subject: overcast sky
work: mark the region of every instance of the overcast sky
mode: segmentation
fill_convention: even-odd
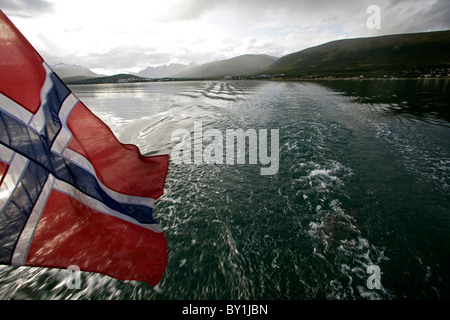
[[[82,65],[98,73],[111,74],[122,72],[137,72],[147,67],[178,63],[188,64],[192,62],[203,63],[249,53],[274,55],[278,57],[329,41],[345,38],[450,29],[450,0],[315,0],[311,1],[289,0],[89,0],[0,0],[0,7],[32,44],[50,64],[62,63]],[[381,16],[380,29],[368,29],[366,22],[373,13],[366,13],[369,5],[379,5]]]

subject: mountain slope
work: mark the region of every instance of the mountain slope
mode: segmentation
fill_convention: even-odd
[[[284,74],[288,76],[357,76],[361,74],[369,76],[380,76],[387,74],[402,76],[404,71],[413,69],[442,68],[450,67],[450,31],[438,31],[421,33],[392,35],[375,37],[340,40],[330,42],[281,57],[264,72],[274,74]]]
[[[177,73],[172,77],[179,78],[204,78],[230,76],[245,76],[259,73],[268,68],[277,58],[266,55],[255,55],[250,54],[238,56],[230,59],[217,61],[200,65],[184,72]]]
[[[93,72],[89,69],[78,65],[74,65],[62,63],[58,63],[58,64],[52,66],[52,68],[59,77],[64,80],[69,80],[67,79],[76,80],[87,79],[90,78],[97,77],[101,76]]]
[[[172,64],[162,66],[154,67],[148,67],[145,69],[137,73],[138,76],[149,78],[158,78],[171,77],[175,74],[188,70],[197,66],[198,65],[193,63],[188,65],[180,64],[176,64],[172,63]]]

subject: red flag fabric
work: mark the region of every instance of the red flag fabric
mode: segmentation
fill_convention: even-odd
[[[157,284],[163,276],[167,263],[167,244],[162,228],[153,218],[153,202],[162,195],[169,164],[168,155],[146,157],[141,154],[136,146],[120,143],[109,128],[80,101],[51,69],[0,9],[0,264],[66,268],[76,264],[81,270],[105,274],[118,279],[143,281],[153,286]]]

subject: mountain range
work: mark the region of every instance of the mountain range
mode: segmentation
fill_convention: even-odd
[[[247,54],[224,60],[207,63],[185,71],[173,75],[174,78],[207,78],[231,76],[237,77],[240,76],[246,76],[260,73],[267,69],[270,65],[276,61],[276,57],[265,55],[255,55]]]
[[[177,74],[183,72],[187,72],[192,69],[193,69],[199,65],[196,63],[192,63],[188,65],[184,64],[177,64],[173,63],[171,64],[162,66],[154,67],[148,67],[141,71],[136,74],[138,76],[148,78],[163,78],[172,77]]]
[[[295,78],[330,77],[353,77],[363,75],[367,77],[380,77],[388,75],[399,77],[419,76],[431,71],[447,77],[450,72],[450,30],[429,32],[391,35],[363,38],[346,39],[333,41],[317,46],[309,48],[278,58],[272,56],[247,54],[232,58],[199,65],[194,63],[188,65],[178,64],[173,64],[157,67],[148,67],[133,75],[116,75],[111,78],[98,75],[86,68],[79,66],[60,64],[53,66],[56,73],[69,84],[86,83],[88,78],[90,83],[150,81],[149,79],[169,78],[178,79],[201,79],[223,77],[256,77],[263,74],[274,77]]]

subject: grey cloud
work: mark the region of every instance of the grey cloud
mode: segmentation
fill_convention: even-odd
[[[53,3],[46,0],[0,0],[0,8],[9,16],[15,16],[25,18],[33,18],[37,16],[53,12]]]
[[[426,20],[427,26],[425,27],[432,29],[441,29],[443,30],[450,29],[450,1],[446,0],[440,0],[432,6],[427,14],[428,19]]]
[[[421,32],[437,30],[445,30],[450,29],[450,0],[440,0],[432,4],[425,1],[397,0],[392,2],[382,10],[381,15],[382,33],[385,34],[402,33]]]
[[[194,1],[181,1],[175,4],[170,10],[168,17],[161,18],[162,21],[168,22],[188,20],[194,20],[200,18],[201,16],[209,11],[216,9],[222,5],[223,5],[223,2],[218,0],[198,0]]]
[[[229,17],[246,19],[255,20],[261,17],[261,14],[276,15],[280,12],[294,14],[304,12],[310,12],[315,11],[323,13],[331,7],[342,7],[342,5],[336,4],[339,1],[323,0],[308,1],[288,0],[229,0],[225,1],[215,0],[196,0],[194,1],[180,1],[175,3],[171,9],[169,21],[186,20],[190,20],[197,19],[209,12],[213,12],[218,16],[225,18]]]
[[[360,23],[365,24],[366,10],[369,5],[378,4],[393,21],[387,24],[393,33],[396,33],[395,27],[403,32],[436,29],[445,29],[450,27],[450,0],[441,0],[427,6],[428,1],[418,0],[348,0],[344,1],[328,0],[301,1],[297,0],[230,0],[226,1],[210,0],[201,0],[197,1],[184,1],[179,6],[172,8],[176,18],[195,19],[208,12],[213,12],[226,20],[228,14],[230,19],[252,21],[258,21],[262,19],[284,19],[288,22],[293,23],[324,25],[331,23],[343,24]],[[401,7],[408,7],[410,15],[406,15],[401,11]],[[414,8],[426,7],[421,11]]]

